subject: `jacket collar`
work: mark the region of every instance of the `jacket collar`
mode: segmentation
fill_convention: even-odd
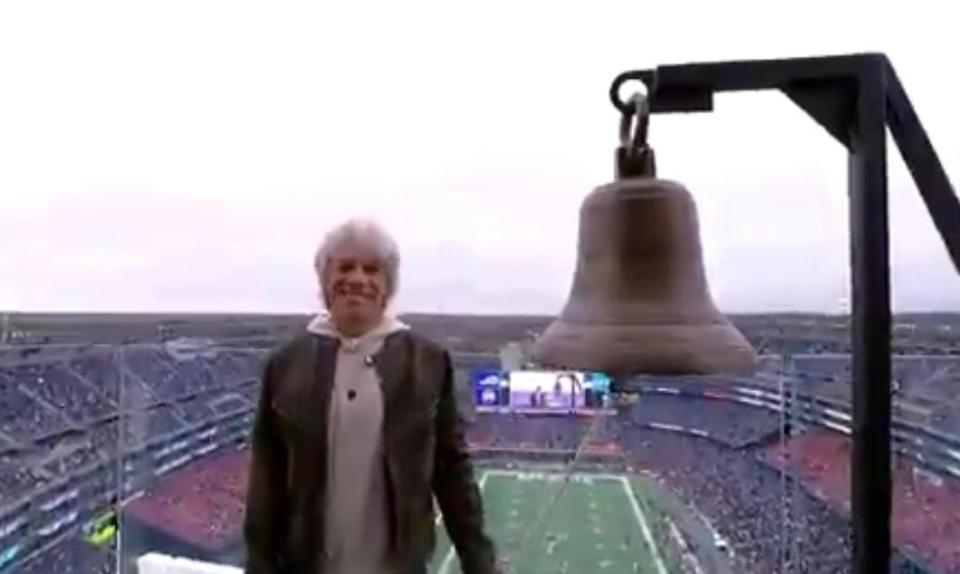
[[[306,327],[307,331],[319,335],[337,339],[344,341],[349,339],[338,332],[331,318],[329,312],[323,311],[314,316],[310,321]],[[363,340],[386,337],[391,334],[400,331],[409,329],[409,326],[392,315],[386,315],[383,319],[380,324],[370,331],[354,339],[359,340]]]

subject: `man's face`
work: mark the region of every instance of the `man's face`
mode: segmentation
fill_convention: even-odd
[[[352,332],[347,334],[358,335],[377,324],[382,317],[386,306],[386,274],[375,252],[360,245],[351,245],[337,251],[328,263],[326,281],[324,288],[326,301],[334,322],[341,328]]]

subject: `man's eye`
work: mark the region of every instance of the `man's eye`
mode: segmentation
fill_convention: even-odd
[[[378,272],[380,268],[376,265],[365,265],[363,269],[365,273],[370,274],[374,274]]]

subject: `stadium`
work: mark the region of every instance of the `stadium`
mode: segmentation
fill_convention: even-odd
[[[763,367],[754,376],[638,376],[615,381],[603,401],[569,408],[485,408],[476,397],[483,374],[503,369],[506,353],[496,351],[525,344],[548,320],[422,316],[408,318],[414,328],[452,348],[469,440],[485,502],[488,526],[513,572],[647,572],[658,573],[765,572],[844,572],[850,560],[850,357],[836,326],[846,319],[751,317],[734,320],[763,356]],[[258,395],[261,363],[279,337],[197,336],[182,325],[163,331],[163,342],[75,344],[21,330],[0,354],[0,573],[137,572],[145,557],[165,556],[233,566],[243,565],[241,523],[248,457],[247,440]],[[894,572],[960,573],[960,403],[960,350],[954,341],[923,340],[914,328],[894,358]],[[438,541],[431,572],[445,574],[459,573],[459,565],[437,516]],[[281,320],[293,331],[301,317]]]

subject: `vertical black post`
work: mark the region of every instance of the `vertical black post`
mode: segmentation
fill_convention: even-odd
[[[851,150],[848,163],[848,188],[850,204],[852,299],[853,442],[851,480],[853,531],[853,574],[887,574],[890,562],[891,465],[890,442],[890,348],[891,326],[885,115],[885,71],[882,65],[868,67],[858,81],[854,124],[851,130]]]

